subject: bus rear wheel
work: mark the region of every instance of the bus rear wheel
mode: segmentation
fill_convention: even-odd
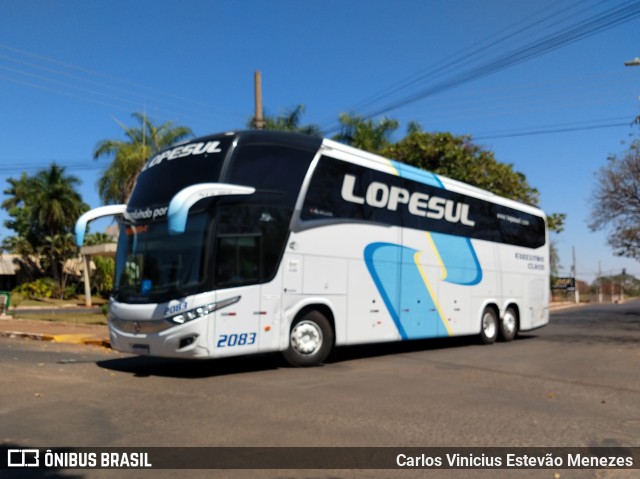
[[[498,318],[496,311],[491,307],[486,307],[483,312],[482,317],[481,324],[480,339],[483,344],[491,344],[495,342],[497,338],[498,334],[498,329],[499,325]]]
[[[289,346],[283,353],[284,357],[292,366],[301,367],[308,367],[318,365],[324,361],[330,353],[333,346],[333,330],[330,323],[326,317],[318,311],[314,310],[308,312],[295,320],[292,325],[289,337]]]
[[[499,334],[502,341],[509,341],[513,340],[516,336],[518,331],[518,316],[516,312],[513,307],[508,307],[505,312],[504,316],[500,322]]]

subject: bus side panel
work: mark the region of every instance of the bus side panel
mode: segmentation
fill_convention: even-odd
[[[496,301],[500,293],[500,285],[495,262],[495,244],[483,241],[472,241],[465,238],[406,229],[403,233],[403,244],[415,251],[414,262],[422,277],[423,291],[403,307],[403,311],[420,305],[420,315],[425,325],[437,323],[438,329],[427,326],[423,337],[451,336],[475,334],[480,331],[481,309],[489,302]],[[403,267],[407,271],[411,269],[411,261],[405,261]]]
[[[303,289],[304,295],[334,295],[339,294],[344,295],[347,291],[347,262],[346,258],[323,256],[307,255],[304,259]]]
[[[526,329],[534,329],[545,325],[549,322],[548,311],[548,298],[548,282],[541,278],[531,278],[528,283],[528,299],[530,306],[529,319]]]
[[[210,349],[212,357],[223,357],[249,354],[258,352],[261,332],[259,328],[261,305],[261,285],[252,285],[216,291],[216,297],[217,303],[239,297],[238,301],[213,313],[215,322],[213,335],[210,331]]]
[[[398,246],[400,237],[400,228],[358,224],[337,224],[292,234],[288,245],[295,244],[297,254],[288,256],[299,258],[298,262],[304,265],[304,273],[285,275],[285,288],[288,293],[290,287],[303,294],[305,298],[313,297],[324,298],[332,307],[335,323],[336,345],[380,342],[399,339],[398,330],[385,304],[384,294],[388,294],[386,300],[393,305],[399,305],[399,281],[397,273],[400,267],[399,258],[389,262],[384,262],[383,282],[387,285],[392,284],[391,290],[383,293],[368,269],[365,259],[365,251],[372,242]],[[291,281],[286,281],[287,276],[291,276]],[[292,302],[287,308],[294,307]]]
[[[495,301],[495,297],[498,292],[496,286],[496,275],[493,263],[493,248],[491,244],[473,241],[474,252],[477,258],[478,281],[471,284],[459,284],[454,281],[456,267],[447,269],[441,284],[441,300],[444,308],[447,313],[447,319],[452,335],[457,336],[479,334],[481,325],[481,312],[486,304]],[[474,272],[468,271],[467,276],[471,276]],[[473,265],[469,263],[468,268],[472,269]],[[450,279],[452,272],[454,277]],[[463,267],[458,264],[458,268]]]
[[[366,266],[364,256],[360,259],[353,259],[349,261],[348,279],[349,283],[348,307],[346,319],[346,343],[353,344],[381,341],[379,342],[399,340],[400,336],[394,321],[388,311],[380,291]],[[391,263],[386,265],[387,271],[387,282],[399,284],[398,265]],[[397,293],[391,293],[393,297],[397,297]]]
[[[549,261],[548,249],[546,245],[537,249],[529,249],[506,245],[499,245],[500,266],[503,272],[501,277],[504,291],[503,299],[505,304],[513,302],[518,305],[520,313],[520,330],[525,331],[548,324],[549,278]]]
[[[345,343],[347,304],[348,270],[348,260],[343,257],[307,255],[304,259],[303,274],[303,295],[308,298],[322,298],[324,303],[330,308],[334,321],[334,328],[335,344],[340,345]]]
[[[261,290],[261,295],[260,312],[258,321],[259,341],[259,352],[277,351],[281,349],[280,341],[283,313],[282,301],[283,273],[281,267],[275,278],[270,282],[262,285]]]
[[[472,241],[483,269],[483,276],[482,281],[473,288],[471,304],[467,327],[463,334],[476,334],[480,333],[481,327],[481,319],[484,308],[489,304],[495,304],[500,306],[500,299],[503,294],[501,275],[497,257],[498,244],[484,241]]]

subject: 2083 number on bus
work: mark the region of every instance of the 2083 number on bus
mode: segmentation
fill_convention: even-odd
[[[246,346],[255,344],[257,333],[255,332],[248,332],[250,333],[230,334],[224,334],[219,336],[217,343],[218,348],[241,346]]]

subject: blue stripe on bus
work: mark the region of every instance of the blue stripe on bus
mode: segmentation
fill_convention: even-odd
[[[431,237],[444,266],[446,269],[446,276],[444,280],[450,283],[461,285],[474,285],[479,283],[482,279],[482,270],[478,259],[470,239],[461,237],[456,237],[439,233],[430,233]]]
[[[402,163],[390,159],[390,164],[394,167],[398,175],[403,178],[436,187],[445,188],[436,174]]]
[[[449,334],[437,304],[437,299],[433,297],[416,262],[416,256],[417,250],[390,243],[372,243],[366,247],[364,252],[365,262],[372,278],[403,340],[445,336]]]
[[[482,270],[473,246],[469,238],[436,233],[430,233],[437,252],[442,260],[443,265],[446,269],[446,282],[463,285],[476,285],[482,280]],[[436,174],[405,164],[395,161],[390,161],[400,177],[445,189],[440,179]]]
[[[389,243],[372,243],[365,248],[364,255],[368,270],[402,338],[409,339],[444,336],[451,334],[437,300],[436,294],[430,286],[426,276],[418,263],[419,251],[400,245]],[[474,248],[469,238],[431,232],[432,245],[443,269],[443,280],[449,283],[464,286],[477,285],[482,279],[482,269]],[[436,187],[445,188],[437,175],[396,161],[389,161],[399,177]]]
[[[440,257],[447,274],[445,280],[452,284],[471,285],[478,284],[482,279],[482,270],[477,256],[470,239],[459,236],[453,236],[441,233],[431,233],[436,252]],[[397,161],[390,161],[400,177],[440,188],[445,188],[438,175]]]

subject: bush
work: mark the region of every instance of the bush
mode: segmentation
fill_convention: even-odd
[[[52,278],[41,278],[28,283],[24,283],[13,290],[12,293],[20,296],[25,299],[35,299],[50,298],[57,292],[57,286],[55,282]]]
[[[65,287],[62,297],[62,299],[67,300],[74,299],[77,295],[77,286],[75,285],[71,285]]]

